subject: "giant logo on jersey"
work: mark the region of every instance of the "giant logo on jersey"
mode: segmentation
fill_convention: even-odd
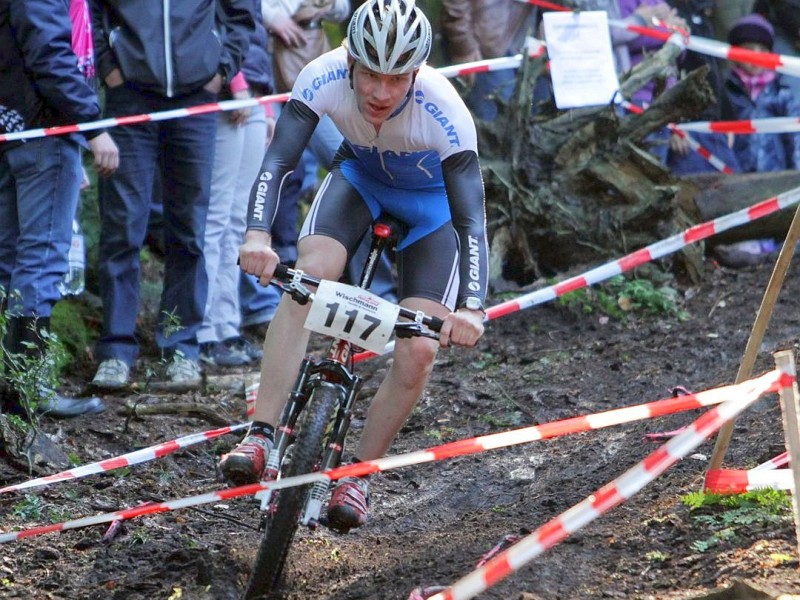
[[[425,100],[424,92],[420,90],[415,92],[415,102],[423,106],[424,110],[430,114],[433,118],[442,128],[445,132],[450,142],[456,146],[460,146],[458,135],[455,128],[451,123],[450,120],[436,104]]]
[[[304,100],[311,102],[314,97],[314,92],[318,90],[325,85],[332,82],[346,78],[348,75],[348,68],[338,68],[340,69],[331,70],[312,79],[310,87],[303,88],[301,93]]]
[[[468,290],[476,292],[480,291],[480,252],[478,239],[471,235],[468,236],[469,252],[469,261],[470,265],[469,274],[471,280],[468,284]]]
[[[269,183],[273,178],[272,173],[265,171],[259,177],[256,189],[256,197],[254,205],[253,216],[256,219],[260,221],[264,221],[264,206],[269,185]]]

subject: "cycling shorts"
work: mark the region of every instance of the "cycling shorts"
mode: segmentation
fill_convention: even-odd
[[[324,180],[316,196],[299,235],[300,239],[310,235],[321,235],[335,239],[345,247],[349,259],[357,249],[363,238],[369,231],[372,223],[383,210],[407,225],[410,230],[397,246],[398,296],[400,300],[413,297],[432,300],[454,310],[459,288],[459,260],[458,240],[447,211],[447,219],[432,230],[431,228],[440,218],[413,218],[421,211],[415,201],[418,193],[425,198],[432,192],[400,190],[383,186],[392,193],[381,197],[377,187],[382,184],[373,180],[369,201],[339,168],[335,167]],[[404,202],[389,203],[378,201],[390,198]],[[405,210],[395,208],[400,203]]]

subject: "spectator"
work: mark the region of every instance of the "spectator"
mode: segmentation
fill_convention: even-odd
[[[777,117],[800,116],[800,106],[782,77],[777,72],[747,63],[733,63],[725,87],[730,113],[722,116],[726,120],[742,120]],[[800,134],[794,133],[738,135],[734,138],[734,150],[744,171],[775,171],[800,168]],[[727,37],[730,44],[761,52],[772,52],[774,39],[774,28],[762,15],[752,14],[737,21]]]
[[[706,65],[709,69],[707,81],[718,101],[710,105],[698,118],[702,120],[717,121],[721,120],[725,101],[723,64],[722,60],[689,50],[680,56],[677,62],[681,76]],[[717,168],[699,153],[691,149],[688,142],[673,136],[670,140],[667,165],[671,172],[677,175],[682,175],[706,172],[717,172]],[[691,25],[693,35],[709,38],[714,38],[714,27],[711,21],[711,0],[674,0],[674,6],[678,11],[678,15]],[[741,170],[725,134],[709,132],[692,132],[691,138],[737,173]]]
[[[725,88],[730,112],[722,116],[726,120],[744,120],[775,117],[800,116],[800,106],[781,76],[773,71],[746,63],[732,63]],[[750,172],[775,171],[800,168],[800,133],[766,133],[762,134],[735,135],[733,147],[743,171]],[[759,52],[772,52],[774,41],[774,28],[761,14],[752,14],[739,19],[729,31],[728,40],[730,44]],[[714,251],[721,264],[732,267],[742,267],[766,261],[778,247],[773,239],[743,240],[727,245],[716,246]]]
[[[244,237],[247,203],[246,199],[258,173],[268,133],[275,126],[271,104],[268,117],[264,106],[259,106],[219,114],[217,118],[216,147],[212,173],[210,202],[204,242],[209,291],[202,325],[198,331],[201,362],[218,366],[241,366],[261,358],[260,347],[264,337],[255,347],[241,335],[241,320],[239,282],[241,271],[237,266],[238,248]],[[223,98],[245,99],[254,96],[264,96],[274,92],[272,60],[267,50],[267,34],[262,22],[260,0],[252,0],[255,17],[255,26],[241,72],[223,90]]]
[[[527,35],[532,35],[536,22],[537,11],[529,4],[512,0],[442,0],[442,32],[448,56],[453,64],[457,64],[514,55],[521,52]],[[507,102],[513,91],[516,80],[516,70],[504,69],[475,75],[467,81],[471,87],[464,100],[475,117],[488,121],[495,120],[497,113],[496,98]]]
[[[262,2],[264,24],[268,31],[275,73],[275,85],[277,93],[290,91],[300,71],[308,63],[330,49],[330,44],[322,22],[340,22],[349,16],[350,0],[282,0],[278,2]],[[273,224],[274,246],[284,264],[294,264],[297,257],[296,245],[299,216],[299,204],[304,185],[304,169],[299,167],[306,164],[312,170],[315,161],[328,169],[343,138],[331,121],[326,118],[321,121],[299,166],[288,177],[283,185],[282,199]],[[260,286],[254,279],[242,274],[240,284],[243,331],[250,340],[262,342],[267,328],[274,315],[280,300],[280,294],[276,288]],[[278,106],[276,117],[281,113]]]
[[[53,305],[60,299],[58,286],[67,270],[67,258],[72,236],[72,220],[76,209],[82,177],[80,149],[85,139],[77,134],[30,139],[24,142],[3,142],[0,146],[0,284],[7,295],[2,304],[8,316],[3,344],[5,359],[10,362],[10,355],[23,353],[35,357],[44,355]],[[11,0],[0,5],[0,129],[6,133],[96,120],[101,114],[96,94],[81,73],[71,43],[71,22],[65,0]],[[43,381],[40,385],[36,409],[57,416],[72,416],[104,410],[98,398],[74,399],[56,394]],[[98,175],[110,175],[118,166],[119,154],[113,141],[107,132],[95,131],[86,134]],[[2,410],[16,412],[22,409],[18,392],[6,383],[3,390]]]
[[[200,386],[197,332],[202,323],[208,290],[203,251],[217,115],[205,114],[120,128],[115,136],[122,155],[122,168],[99,187],[101,225],[99,279],[103,308],[103,327],[96,351],[100,363],[92,384],[100,389],[124,388],[139,351],[135,330],[139,301],[139,254],[145,240],[155,171],[160,168],[164,217],[165,271],[156,342],[168,362],[166,373],[169,385],[178,390]],[[143,0],[91,0],[98,73],[106,87],[106,115],[112,117],[184,108],[214,102],[221,89],[239,70],[254,26],[251,0],[186,1],[153,6]]]
[[[689,27],[685,20],[679,16],[677,10],[661,0],[619,0],[620,13],[622,18],[627,18],[643,10],[654,10],[667,11],[666,16],[660,12],[649,17],[656,17],[667,27],[689,31]],[[663,46],[664,42],[657,38],[639,35],[626,43],[631,68],[643,61],[646,56],[657,51]],[[650,145],[649,151],[666,165],[671,144],[676,148],[684,145],[678,137],[670,134],[669,130],[665,127],[649,135],[647,141]],[[632,101],[642,107],[646,107],[654,100],[658,86],[662,82],[651,81],[632,95]],[[669,88],[677,81],[677,72],[668,73],[662,85]]]
[[[800,0],[757,0],[753,11],[766,17],[774,27],[774,40],[773,51],[780,54],[791,56],[800,56]],[[795,98],[800,100],[800,76],[787,76],[783,82],[791,88]]]

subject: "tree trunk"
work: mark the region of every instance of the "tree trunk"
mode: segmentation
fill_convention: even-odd
[[[600,263],[640,248],[692,225],[699,216],[693,203],[681,194],[682,182],[671,175],[647,149],[645,138],[668,123],[698,116],[715,99],[706,79],[707,69],[698,69],[657,98],[645,113],[621,116],[613,105],[556,112],[552,107],[533,113],[530,100],[536,79],[544,73],[545,58],[523,61],[514,96],[493,123],[478,123],[487,200],[488,223],[493,255],[490,276],[497,285],[508,278],[521,285],[568,270],[574,266]],[[621,92],[626,98],[651,79],[664,75],[681,51],[679,47],[670,43],[636,67],[621,85]],[[691,248],[679,258],[690,274],[698,273],[702,252]]]
[[[800,171],[785,171],[784,172],[754,173],[737,175],[705,174],[686,178],[699,190],[694,198],[701,221],[708,221],[742,209],[786,191],[800,187]],[[779,241],[785,238],[796,209],[795,205],[752,222],[719,234],[710,239],[708,243],[712,247],[717,244],[727,244],[745,239],[774,238]]]

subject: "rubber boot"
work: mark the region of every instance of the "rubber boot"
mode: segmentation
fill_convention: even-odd
[[[36,409],[38,413],[56,417],[73,417],[85,414],[92,414],[102,412],[105,408],[101,399],[96,397],[82,398],[71,398],[57,394],[54,390],[50,390],[44,381],[39,386],[40,392]],[[18,317],[20,322],[17,330],[19,338],[18,347],[29,356],[43,356],[46,351],[46,336],[42,336],[40,332],[50,332],[50,317]]]

